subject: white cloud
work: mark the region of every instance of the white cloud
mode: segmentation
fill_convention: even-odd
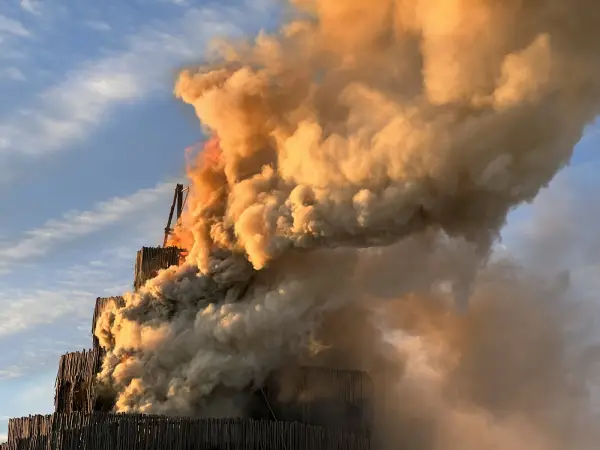
[[[49,324],[66,315],[82,315],[88,312],[93,300],[97,296],[92,292],[68,289],[58,290],[50,290],[34,289],[28,290],[13,289],[0,292],[0,338],[17,333],[42,324]]]
[[[66,75],[64,82],[49,89],[40,95],[38,104],[27,110],[22,110],[0,124],[0,156],[19,154],[34,156],[64,149],[91,133],[115,105],[134,102],[158,91],[170,92],[174,72],[180,65],[196,60],[201,54],[207,41],[215,35],[233,34],[239,31],[238,25],[243,25],[252,15],[247,10],[244,14],[226,7],[214,9],[208,8],[188,10],[183,17],[173,22],[159,23],[145,29],[125,40],[126,44],[124,50],[87,63]]]
[[[15,243],[0,248],[0,269],[13,270],[13,275],[28,279],[28,286],[14,287],[13,282],[7,278],[0,288],[0,343],[4,344],[3,339],[43,326],[55,327],[58,320],[78,320],[86,324],[76,335],[80,337],[89,333],[87,329],[95,297],[118,295],[131,288],[132,270],[136,250],[141,246],[151,244],[160,234],[165,217],[155,212],[165,210],[172,195],[173,184],[161,183],[153,188],[140,190],[126,197],[117,197],[97,204],[87,211],[66,213],[59,220],[50,220],[43,225],[25,233],[26,237]],[[91,234],[119,225],[119,233],[109,233],[100,250],[96,248],[86,263],[63,261],[60,267],[45,266],[39,263],[39,258],[57,246],[74,239],[81,239]],[[0,380],[18,377],[27,362],[7,356],[5,351],[1,358]],[[37,263],[27,267],[21,267],[18,263],[37,259]],[[36,344],[35,349],[38,356],[42,348]],[[25,348],[25,343],[19,341],[18,346]],[[25,351],[18,351],[17,355],[24,355]]]
[[[8,435],[6,434],[0,434],[0,443],[6,442],[8,438]]]
[[[95,298],[122,294],[132,287],[133,267],[136,251],[143,245],[150,245],[160,232],[164,217],[153,214],[138,227],[126,227],[124,235],[114,235],[106,241],[100,251],[95,250],[85,263],[78,262],[57,268],[40,264],[24,270],[15,269],[15,274],[28,276],[29,285],[22,287],[11,287],[10,279],[0,290],[0,345],[6,345],[5,339],[19,333],[30,333],[37,328],[43,326],[43,335],[47,342],[56,341],[46,350],[38,342],[31,346],[34,358],[26,358],[28,345],[26,341],[20,340],[14,341],[20,349],[12,355],[0,354],[0,380],[16,377],[26,368],[30,369],[30,365],[41,364],[46,358],[39,358],[43,352],[54,355],[51,349],[58,346],[63,350],[74,346],[56,342],[57,321],[67,320],[73,329],[70,335],[79,344],[82,337],[87,338]],[[57,221],[65,225],[48,227],[45,231],[41,228],[35,233],[34,238],[40,237],[43,246],[47,249],[59,242],[54,240],[56,230],[76,230],[81,225],[88,233],[89,225],[97,222],[101,224],[111,223],[117,218],[122,218],[121,211],[132,212],[130,208],[135,202],[138,213],[143,209],[155,210],[157,205],[145,200],[162,194],[163,190],[160,186],[156,189],[103,203],[91,211],[73,215],[73,220]],[[164,191],[170,198],[171,192],[170,188]],[[26,252],[31,244],[22,247]],[[77,331],[77,324],[82,324],[81,329]],[[132,214],[137,221],[140,216]]]
[[[8,67],[2,71],[1,75],[5,78],[15,81],[25,81],[26,79],[25,75],[19,68],[15,67]]]
[[[17,378],[23,375],[23,368],[15,365],[11,365],[2,369],[0,369],[0,382],[1,380],[12,379]],[[2,440],[0,435],[0,441]]]
[[[32,14],[39,14],[41,10],[41,2],[36,0],[20,0],[20,4],[22,9]]]
[[[24,238],[14,243],[0,245],[0,269],[9,270],[13,264],[42,256],[56,245],[88,235],[137,215],[143,210],[152,209],[158,205],[166,204],[171,194],[173,187],[171,183],[161,183],[153,188],[140,190],[127,197],[118,197],[99,203],[89,210],[81,212],[71,212],[64,214],[62,218],[50,220],[40,227],[27,231]]]
[[[133,267],[136,251],[143,245],[152,245],[152,240],[160,234],[163,217],[153,214],[149,220],[143,220],[144,225],[136,227],[126,227],[124,235],[114,235],[106,241],[100,251],[95,250],[85,263],[78,262],[60,267],[40,265],[23,270],[15,269],[15,274],[28,278],[28,286],[12,287],[10,280],[0,288],[0,345],[5,347],[8,338],[17,334],[30,333],[35,329],[44,326],[42,333],[47,342],[56,341],[56,332],[65,333],[58,328],[58,321],[66,321],[70,323],[69,339],[75,339],[78,343],[89,335],[89,326],[95,298],[122,294],[132,287]],[[51,349],[59,344],[51,344],[48,351],[38,343],[28,346],[26,340],[14,340],[11,355],[4,351],[0,358],[0,380],[18,377],[25,367],[28,371],[31,365],[41,364],[48,358],[39,358],[42,352],[53,356]],[[89,232],[89,225],[98,221],[105,224],[121,216],[121,211],[130,211],[129,207],[137,201],[148,208],[150,204],[143,199],[152,195],[138,193],[132,196],[103,203],[94,210],[73,216],[74,220],[64,220],[59,222],[69,224],[57,228],[75,230],[81,225]],[[35,235],[40,237],[46,249],[58,242],[52,239],[57,229],[54,225],[43,232],[41,227]],[[29,346],[33,349],[34,358],[26,358]],[[59,347],[63,350],[73,347],[62,343]],[[22,247],[26,251],[30,244]],[[169,188],[167,196],[172,195]],[[16,352],[14,346],[20,348]],[[144,207],[138,206],[138,211]],[[78,323],[81,329],[77,330]]]
[[[14,19],[7,17],[3,15],[0,15],[0,34],[5,34],[22,37],[27,37],[32,34],[26,29],[22,23]]]
[[[58,347],[60,353],[66,349],[81,348],[82,338],[86,343],[89,335],[94,300],[98,297],[121,295],[132,288],[133,268],[136,252],[142,245],[148,245],[155,232],[148,234],[132,229],[127,235],[112,242],[107,242],[108,247],[103,251],[97,253],[86,263],[77,263],[61,269],[41,266],[29,271],[30,286],[19,288],[4,287],[0,292],[0,345],[6,345],[5,339],[17,334],[31,337],[32,330],[44,326],[42,333],[43,339],[32,344],[26,340],[16,339],[11,348],[13,354],[3,353],[0,357],[0,380],[18,377],[26,370],[30,370],[32,365],[41,364],[47,359],[40,356],[54,357]],[[57,340],[56,332],[64,333],[66,330],[72,341],[64,342]],[[68,330],[59,329],[58,321],[66,321],[70,324]],[[14,351],[15,344],[19,351]],[[41,284],[44,288],[36,288]]]

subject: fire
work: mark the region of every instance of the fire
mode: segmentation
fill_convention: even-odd
[[[188,150],[190,188],[185,209],[170,243],[187,250],[186,264],[165,270],[126,300],[127,306],[103,327],[111,333],[101,379],[113,384],[121,404],[139,412],[199,415],[228,392],[259,384],[269,372],[306,353],[328,354],[310,338],[324,318],[353,303],[369,310],[377,300],[397,306],[386,315],[391,332],[400,339],[392,356],[399,368],[412,363],[412,378],[404,381],[400,403],[408,417],[429,417],[430,426],[423,430],[429,440],[433,429],[440,440],[427,449],[519,448],[550,449],[539,443],[573,417],[565,401],[567,376],[558,327],[552,309],[561,302],[565,292],[550,292],[540,281],[516,278],[499,266],[483,271],[510,210],[533,199],[569,160],[585,126],[600,113],[600,6],[597,0],[486,1],[482,0],[293,0],[309,7],[274,35],[260,34],[253,43],[233,49],[205,66],[182,71],[175,86],[175,95],[193,108],[209,138],[200,151]],[[444,296],[464,298],[474,322],[446,319],[454,312]],[[118,356],[130,348],[134,359],[120,368]],[[409,432],[418,432],[411,423],[397,448],[407,447]],[[357,333],[351,326],[340,326],[339,336]],[[378,341],[365,353],[376,355],[383,349]],[[447,280],[450,287],[436,292],[434,283]],[[511,421],[495,418],[512,409]],[[420,306],[438,300],[439,310]],[[555,302],[540,302],[553,294]],[[552,417],[536,413],[553,410]]]
[[[219,138],[214,135],[204,143],[201,149],[197,152],[197,146],[188,147],[185,152],[187,163],[187,175],[192,185],[187,197],[186,208],[183,212],[167,242],[167,246],[173,246],[183,249],[182,254],[183,258],[187,257],[188,251],[192,248],[194,241],[193,225],[195,212],[206,205],[214,195],[213,188],[216,183],[220,184],[224,181],[220,171],[223,162]]]

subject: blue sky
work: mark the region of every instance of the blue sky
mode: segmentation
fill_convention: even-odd
[[[174,185],[183,172],[183,149],[203,138],[193,112],[172,97],[173,78],[178,68],[201,60],[207,41],[212,37],[245,33],[275,26],[280,13],[270,0],[231,1],[153,0],[60,1],[56,0],[1,0],[0,5],[0,431],[0,442],[6,433],[7,417],[52,411],[54,381],[59,354],[90,346],[90,321],[95,297],[120,294],[131,285],[135,251],[143,245],[159,245]],[[582,241],[583,230],[600,229],[600,216],[589,205],[600,205],[596,172],[600,163],[596,150],[600,135],[592,126],[578,148],[572,167],[562,173],[534,204],[515,212],[505,233],[507,245],[525,240],[539,249],[556,239],[556,234],[539,232],[556,221],[559,231],[583,248],[565,253],[553,263],[575,266],[586,283],[598,279],[600,266],[589,248],[600,250],[593,232]],[[534,263],[549,264],[535,249],[530,256]]]

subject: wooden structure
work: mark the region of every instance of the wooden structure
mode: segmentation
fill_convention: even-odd
[[[93,349],[79,352],[67,353],[60,358],[58,371],[55,386],[55,411],[59,413],[82,412],[93,412],[95,407],[94,378],[99,371],[101,366],[100,349]]]
[[[163,247],[167,247],[167,243],[170,235],[173,233],[174,229],[175,228],[171,227],[174,213],[176,212],[176,216],[175,225],[178,222],[182,214],[185,203],[189,189],[184,189],[183,184],[177,184],[175,190],[173,199],[164,233]],[[184,199],[184,191],[187,193]]]
[[[339,430],[303,424],[271,421],[257,421],[249,419],[226,419],[155,416],[132,414],[92,413],[94,414],[72,413],[25,417],[9,420],[9,439],[1,450],[188,450],[238,450],[262,449],[285,450],[369,450],[369,440],[366,436]]]
[[[250,418],[191,418],[110,413],[114,405],[114,393],[100,393],[94,384],[101,367],[103,351],[94,335],[91,349],[65,354],[60,358],[55,388],[55,413],[51,415],[9,419],[8,442],[0,445],[0,450],[147,450],[227,449],[328,450],[368,450],[370,445],[373,396],[373,383],[365,373],[310,367],[302,367],[273,373],[261,390],[247,393],[252,399],[247,411]],[[137,254],[134,277],[134,289],[138,289],[161,270],[180,263],[180,249],[173,247],[143,248]],[[92,336],[101,314],[109,308],[125,306],[123,297],[97,298],[92,320]],[[169,230],[175,207],[179,218],[183,204],[183,185],[178,185],[165,233]]]
[[[156,276],[161,269],[165,269],[175,265],[179,265],[180,261],[180,249],[175,247],[143,247],[137,254],[135,266],[134,281],[134,288],[136,291],[148,281]]]

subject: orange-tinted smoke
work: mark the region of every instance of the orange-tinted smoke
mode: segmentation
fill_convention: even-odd
[[[217,135],[204,142],[198,152],[199,144],[187,148],[185,152],[187,163],[186,171],[191,187],[187,198],[186,207],[182,214],[167,242],[167,246],[175,246],[182,249],[190,249],[194,241],[192,226],[194,222],[194,213],[198,208],[211,202],[215,187],[223,186],[225,181],[219,169],[222,163],[222,152]]]

